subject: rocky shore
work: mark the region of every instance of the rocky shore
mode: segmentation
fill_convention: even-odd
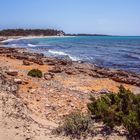
[[[75,110],[80,110],[84,113],[88,112],[87,111],[87,104],[89,100],[90,95],[96,96],[100,96],[102,94],[107,94],[110,92],[114,92],[118,91],[118,87],[122,85],[136,94],[138,94],[140,90],[140,75],[133,73],[118,70],[102,68],[92,64],[84,63],[72,62],[71,60],[67,60],[52,58],[47,57],[42,54],[28,52],[26,49],[10,48],[6,48],[1,46],[0,49],[0,135],[2,139],[11,140],[14,136],[14,140],[39,140],[50,139],[54,140],[65,139],[70,139],[68,138],[55,136],[51,134],[51,130],[55,128],[62,122],[64,117],[69,114]],[[43,73],[43,78],[34,78],[27,75],[28,72],[33,69],[40,69]],[[114,140],[123,139],[122,137],[115,134],[109,136],[104,136],[100,134],[93,139],[100,139],[104,140],[107,137]]]

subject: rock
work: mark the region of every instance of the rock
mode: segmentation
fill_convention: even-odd
[[[72,61],[70,60],[61,60],[58,62],[62,65],[72,65]]]
[[[55,66],[55,67],[52,68],[54,69],[49,70],[49,72],[54,73],[61,73],[63,70],[63,68],[59,66]]]
[[[46,73],[45,72],[44,77],[46,80],[51,80],[54,76],[54,74],[52,73]]]
[[[18,51],[14,48],[8,48],[0,47],[0,54],[7,54],[16,53]]]
[[[28,61],[26,60],[23,60],[23,65],[29,66],[30,65],[32,64]]]
[[[27,80],[23,80],[22,83],[23,84],[25,85],[29,83]]]
[[[69,106],[74,107],[74,104],[72,103],[69,104],[71,105]]]
[[[11,88],[10,86],[8,91],[15,93],[18,91],[18,86],[16,85],[12,85]]]
[[[35,59],[34,62],[35,63],[40,65],[44,65],[44,63],[42,59]]]
[[[34,94],[36,91],[36,89],[31,89],[28,91],[32,94]]]
[[[98,94],[109,94],[110,93],[107,89],[103,89],[99,91],[98,90]]]
[[[14,57],[19,60],[28,60],[29,59],[28,56],[24,56],[24,54],[15,54]]]
[[[13,70],[6,71],[7,74],[11,76],[17,76],[18,74],[18,72],[14,70]]]
[[[20,79],[14,79],[14,82],[17,84],[22,84],[22,80]]]
[[[74,69],[76,68],[70,67],[72,68],[68,68],[65,70],[65,74],[66,73],[70,75],[75,75],[79,73],[78,70]]]

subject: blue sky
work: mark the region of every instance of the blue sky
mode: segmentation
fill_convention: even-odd
[[[140,35],[140,0],[0,0],[0,29],[9,28],[50,28],[61,29],[68,33],[100,33],[104,34],[123,35]]]

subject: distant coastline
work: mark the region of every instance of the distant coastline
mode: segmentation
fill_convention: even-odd
[[[100,34],[66,34],[66,36],[111,36],[113,35]]]
[[[10,36],[15,38],[31,36],[31,37],[34,36],[42,37],[55,36],[110,36],[112,35],[100,34],[88,34],[84,33],[82,34],[76,33],[78,34],[73,34],[65,33],[65,32],[61,30],[51,29],[3,29],[5,30],[0,30],[0,34],[1,38],[4,37],[9,37],[10,39]]]

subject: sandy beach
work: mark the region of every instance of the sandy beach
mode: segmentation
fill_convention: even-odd
[[[25,37],[21,36],[0,36],[0,39],[1,43],[4,43],[14,40],[29,39],[40,38],[63,38],[72,37],[76,37],[74,36],[23,36]]]

